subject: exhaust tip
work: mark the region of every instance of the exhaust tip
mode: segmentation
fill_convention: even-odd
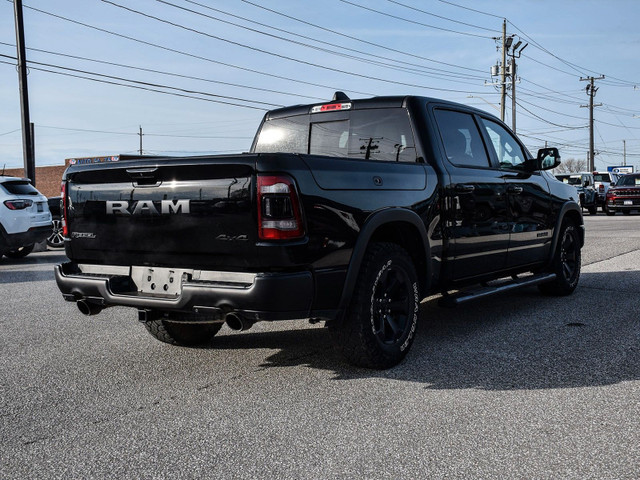
[[[230,313],[225,316],[225,320],[228,327],[233,330],[237,331],[241,331],[248,330],[254,323],[245,318],[237,314],[233,313]]]
[[[86,316],[90,316],[95,315],[101,312],[103,308],[95,303],[88,302],[84,300],[77,301],[77,306],[80,312]]]

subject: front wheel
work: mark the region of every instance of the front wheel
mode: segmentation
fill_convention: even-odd
[[[562,225],[550,271],[556,274],[556,279],[551,282],[542,284],[538,286],[541,292],[549,295],[562,296],[571,294],[577,286],[579,280],[581,268],[581,256],[580,237],[576,226],[572,221],[567,219]]]
[[[353,296],[344,318],[331,325],[332,336],[336,347],[351,364],[367,368],[384,369],[394,366],[400,362],[407,353],[414,339],[417,326],[419,306],[419,291],[416,270],[408,253],[401,247],[392,243],[373,243],[368,248],[361,267]]]
[[[64,247],[64,242],[63,229],[60,217],[54,217],[52,221],[52,232],[49,236],[46,241],[48,246],[52,248],[60,248]]]
[[[209,323],[185,323],[174,321],[167,319],[158,319],[144,322],[146,329],[153,337],[162,342],[174,345],[187,346],[199,346],[208,344],[221,328],[223,323],[217,323],[213,324]]]
[[[9,250],[3,252],[5,256],[15,259],[19,259],[25,257],[33,251],[35,244],[19,247],[15,249]]]

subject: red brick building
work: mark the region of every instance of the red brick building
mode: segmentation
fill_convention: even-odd
[[[59,166],[54,166],[36,167],[36,188],[43,194],[48,197],[60,196],[61,183],[62,175],[66,168],[66,165],[61,165]],[[17,169],[6,169],[4,174],[7,176],[24,177],[24,168],[19,168]]]

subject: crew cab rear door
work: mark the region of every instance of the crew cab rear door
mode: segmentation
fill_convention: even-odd
[[[439,132],[443,157],[443,165],[450,177],[444,180],[445,223],[449,238],[453,247],[446,259],[452,266],[452,279],[456,280],[478,276],[487,273],[498,271],[506,267],[509,238],[509,223],[507,207],[506,184],[501,171],[493,167],[474,113],[454,109],[448,106],[433,109]]]

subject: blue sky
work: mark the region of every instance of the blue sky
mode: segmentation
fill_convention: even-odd
[[[144,153],[180,155],[247,151],[264,111],[282,105],[321,102],[339,88],[353,98],[391,94],[413,94],[443,98],[473,105],[498,115],[499,95],[491,83],[490,68],[500,59],[494,38],[501,35],[502,18],[508,19],[507,30],[529,44],[518,64],[519,83],[516,88],[518,133],[532,152],[547,144],[559,146],[563,158],[586,158],[589,137],[587,96],[579,77],[606,75],[598,84],[595,135],[597,169],[622,164],[623,140],[626,140],[627,164],[640,166],[640,117],[640,81],[639,34],[640,2],[633,0],[592,1],[588,0],[478,0],[295,0],[135,0],[23,0],[28,61],[31,118],[36,130],[36,165],[57,165],[72,157],[138,152],[139,144],[138,128],[142,125]],[[16,54],[12,1],[0,1],[0,81],[0,166],[22,167],[18,78],[13,58]],[[511,124],[511,102],[508,98],[506,123]]]

